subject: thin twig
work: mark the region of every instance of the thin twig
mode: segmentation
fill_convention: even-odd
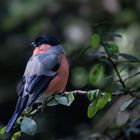
[[[72,93],[75,95],[79,94],[82,95],[87,95],[88,91],[76,90],[72,91],[65,92],[65,94]]]
[[[140,62],[140,61],[136,61],[132,60],[131,61],[127,60],[120,60],[122,61],[118,61],[117,64],[124,63],[134,63],[139,64]]]
[[[119,72],[120,73],[128,67],[126,64],[125,66],[120,69]]]
[[[89,91],[77,90],[73,90],[75,91],[68,91],[63,94],[67,94],[71,93],[75,95],[87,95]],[[112,95],[116,96],[117,95],[124,95],[126,93],[117,93],[113,92]],[[90,91],[91,91],[91,90],[90,89]]]
[[[126,78],[124,81],[125,82],[130,79],[140,74],[140,72],[138,72]]]
[[[122,91],[118,92],[112,92],[112,96],[119,96],[128,94],[134,97],[138,97],[133,93],[139,92],[137,91],[140,91],[140,89],[132,89],[128,91],[124,91],[120,92]],[[67,94],[72,93],[75,95],[87,95],[88,93],[89,92],[93,90],[86,91],[80,90],[74,90],[72,91],[68,91],[63,94]],[[22,116],[30,115],[30,117],[34,116],[41,108],[42,110],[42,108],[44,104],[43,103],[39,103],[38,101],[37,108],[38,109],[33,109],[31,113],[29,114],[25,114]],[[52,97],[51,99],[45,102],[47,106],[47,103],[53,99]],[[94,89],[93,91],[95,91]]]
[[[119,72],[115,64],[111,58],[110,55],[107,50],[105,46],[107,45],[105,44],[103,44],[103,47],[107,55],[109,61],[113,67],[118,77],[121,84],[122,84],[123,88],[126,88],[125,84],[121,77]]]
[[[113,97],[114,96],[119,96],[128,94],[134,97],[140,97],[134,94],[139,91],[140,91],[140,88],[137,88],[138,89],[123,90],[125,91],[115,92],[116,91],[112,92]],[[75,95],[87,95],[89,91],[78,90],[74,90],[72,91],[68,91],[63,94],[67,94],[72,93]],[[90,91],[92,91],[91,89]],[[93,91],[95,91],[94,89]]]
[[[112,65],[118,77],[121,84],[122,84],[123,88],[126,88],[124,81],[123,81],[117,68],[112,59],[108,56],[108,59]]]

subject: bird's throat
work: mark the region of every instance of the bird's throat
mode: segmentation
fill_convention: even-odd
[[[42,45],[34,49],[33,54],[34,55],[35,55],[46,52],[50,49],[52,48],[52,46],[47,44],[42,44]]]

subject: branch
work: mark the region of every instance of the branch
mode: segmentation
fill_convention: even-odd
[[[123,88],[126,88],[125,84],[121,77],[119,72],[116,66],[110,57],[108,57],[108,59],[112,65],[118,77],[121,84],[122,84]]]
[[[119,91],[116,91],[112,92],[112,96],[116,96],[127,95],[128,94],[134,97],[140,97],[134,94],[139,91],[140,91],[139,87],[138,89],[133,89],[121,91],[117,92]],[[78,90],[74,90],[72,91],[68,91],[63,94],[67,94],[71,93],[75,95],[87,95],[89,91]],[[92,91],[91,89],[90,91]]]
[[[89,91],[79,90],[75,90],[71,91],[68,91],[63,94],[67,94],[72,93],[74,95],[87,95]],[[120,93],[116,92],[112,92],[112,95],[115,96],[122,95],[126,95],[126,93],[124,92],[118,92]],[[134,92],[133,90],[132,92]]]
[[[21,115],[17,121],[14,127],[15,128],[17,128],[20,124],[21,126],[21,123],[25,117],[29,117],[32,118],[37,112],[41,110],[42,112],[47,106],[47,104],[55,99],[55,96],[50,96],[52,97],[46,98],[48,99],[43,102],[38,102],[34,104],[31,108],[28,108],[28,110],[23,111]],[[123,97],[128,97],[126,96],[121,96],[124,95],[128,95],[129,97],[134,96],[135,98],[135,94],[133,93],[135,93],[140,89],[134,89],[130,91],[129,89],[129,92],[125,90],[124,91],[112,92],[113,97],[114,96],[118,96],[122,98]],[[88,93],[93,91],[91,90],[86,91],[80,90],[72,90],[74,91],[63,92],[65,93],[61,95],[63,96],[65,94],[70,94],[72,93],[74,95],[83,95],[87,96]],[[98,89],[96,89],[94,90],[92,90],[96,93],[95,94],[96,95],[98,91],[99,92],[99,94],[97,96],[103,95],[105,94]],[[114,110],[110,112],[112,113],[113,111],[117,112],[113,109]],[[53,104],[56,105],[58,104]],[[95,91],[97,91],[97,92],[95,92]],[[124,100],[123,101],[124,103]],[[99,125],[100,127],[100,124]]]
[[[122,84],[123,88],[126,88],[125,84],[121,77],[119,72],[115,64],[111,58],[110,55],[107,50],[105,46],[107,44],[103,43],[102,44],[104,49],[107,55],[107,57],[109,61],[113,67],[118,77],[121,84]]]
[[[88,93],[88,91],[76,90],[72,91],[65,92],[65,94],[72,93],[75,95],[79,94],[82,95],[87,95]]]

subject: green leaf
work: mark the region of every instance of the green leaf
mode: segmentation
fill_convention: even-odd
[[[100,93],[102,94],[102,98],[101,96],[100,99],[98,94],[98,98],[97,98],[93,101],[91,102],[88,108],[87,113],[88,117],[91,118],[99,111],[97,110],[101,110],[111,99],[112,93],[110,92],[106,92],[108,93]],[[94,99],[94,97],[90,95],[90,100],[93,99]],[[98,92],[99,94],[99,89]]]
[[[65,94],[61,94],[63,95],[57,94],[55,95],[53,100],[49,101],[47,104],[47,106],[54,106],[60,104],[68,106],[70,106],[74,100],[74,95],[72,93],[69,93]]]
[[[101,85],[103,83],[104,75],[104,68],[101,64],[98,64],[94,65],[90,72],[89,82],[93,85]]]
[[[47,103],[47,106],[55,106],[59,104],[57,100],[55,99],[52,100]]]
[[[109,92],[105,93],[99,100],[98,98],[91,102],[88,108],[87,112],[87,116],[90,118],[91,118],[99,111],[97,110],[101,110],[110,100],[112,95],[111,92]]]
[[[89,101],[93,101],[93,99],[99,97],[100,95],[100,90],[96,89],[97,90],[92,90],[88,91],[87,96],[87,97]]]
[[[97,48],[100,46],[100,36],[97,34],[93,34],[90,40],[90,43],[92,47],[96,49]]]
[[[96,107],[96,100],[92,102],[91,102],[89,106],[88,107],[87,114],[88,118],[91,118],[97,113],[98,109]]]
[[[66,107],[69,103],[69,102],[68,98],[64,95],[55,95],[55,99],[59,104],[66,105]]]
[[[89,91],[87,95],[88,100],[91,101],[94,99],[94,92],[90,91]]]
[[[37,124],[36,123],[33,119],[26,117],[22,120],[20,127],[22,132],[24,132],[24,133],[32,136],[33,135],[37,132]]]
[[[110,56],[116,59],[118,58],[119,49],[117,45],[113,43],[108,43],[106,46],[106,50]]]
[[[104,93],[106,94],[102,96],[97,102],[96,106],[98,109],[102,109],[108,102],[109,101],[110,101],[112,93],[110,92],[106,92],[108,93]]]
[[[66,94],[68,99],[68,105],[66,106],[70,106],[74,100],[75,99],[73,93],[68,93],[70,94]]]
[[[13,135],[11,140],[17,140],[20,136],[21,138],[21,131],[17,131],[19,132],[15,132],[14,135]]]
[[[0,130],[0,138],[4,136],[6,127],[2,127]]]

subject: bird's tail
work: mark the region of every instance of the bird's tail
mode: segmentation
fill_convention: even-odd
[[[10,132],[16,122],[17,118],[18,119],[22,112],[26,107],[27,102],[28,100],[28,96],[26,96],[22,98],[19,98],[17,103],[15,111],[7,125],[6,128],[5,132],[8,133]]]

